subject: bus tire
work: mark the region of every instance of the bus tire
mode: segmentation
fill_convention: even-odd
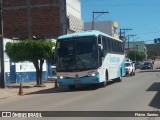
[[[69,85],[68,87],[70,90],[74,90],[75,89],[75,85]]]
[[[118,82],[122,82],[122,71],[121,69],[120,77],[119,77],[115,80]]]
[[[120,78],[117,78],[117,82],[122,82],[122,77],[118,77]]]
[[[108,78],[108,71],[106,71],[105,76],[105,81],[101,83],[101,87],[106,87],[107,86]]]

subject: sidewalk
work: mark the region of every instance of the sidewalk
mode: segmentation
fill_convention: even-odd
[[[55,82],[54,79],[48,79],[50,80],[43,81],[43,85],[45,86],[41,87],[34,87],[36,84],[36,82],[34,82],[22,83],[22,88],[24,96],[25,95],[29,94],[33,94],[37,92],[43,92],[45,91],[52,92],[55,86]],[[5,87],[7,88],[0,88],[0,100],[5,99],[12,97],[21,96],[19,95],[20,83],[15,83],[17,84],[11,84],[7,86]]]

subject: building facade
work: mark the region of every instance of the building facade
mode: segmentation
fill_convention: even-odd
[[[119,38],[118,31],[117,33],[118,23],[117,22],[109,21],[98,21],[94,22],[94,29],[97,30],[101,31],[102,32],[107,34],[116,38]],[[85,22],[84,25],[84,30],[92,30],[92,22]]]
[[[128,40],[126,43],[125,41],[125,48],[126,52],[129,48],[129,50],[133,50],[145,52],[147,51],[146,47],[146,43],[145,45],[144,41],[140,41],[130,42],[128,44]]]
[[[83,30],[83,23],[81,19],[81,1],[79,0],[13,0],[3,0],[3,9],[4,33],[4,37],[7,38],[17,38],[21,39],[32,38],[33,36],[39,38],[56,38],[61,35],[66,34],[71,31],[73,32]]]
[[[158,58],[160,58],[160,43],[156,43],[158,44],[146,44],[147,51],[148,57],[149,58],[153,59]]]
[[[60,35],[65,34],[67,33],[67,29],[66,22],[67,24],[66,17],[66,0],[13,0],[3,0],[3,23],[4,37],[7,38],[17,38],[22,39],[31,38],[34,36],[38,38],[51,38],[56,37]]]
[[[49,39],[56,39],[58,36],[69,33],[83,30],[83,22],[81,19],[81,1],[79,0],[3,0],[3,32],[5,39],[4,38],[4,43],[9,42],[13,42],[12,38],[21,39],[26,39],[36,37],[36,38]],[[6,84],[16,83],[23,82],[29,82],[34,81],[36,80],[36,76],[35,69],[32,63],[28,62],[18,63],[14,63],[7,57],[5,53],[4,52],[5,57],[4,61],[5,69],[5,74]],[[51,73],[51,64],[46,61],[44,64],[43,69],[43,75],[42,79],[45,80],[50,75],[47,73]],[[4,45],[4,50],[5,48],[5,43]]]
[[[140,41],[128,42],[129,41],[125,42],[125,52],[127,55],[127,52],[131,50],[140,51],[145,53],[147,59],[147,52],[146,43],[145,45],[144,41]]]
[[[67,33],[71,33],[81,31],[85,30],[84,29],[84,27],[81,15],[81,1],[79,0],[69,0],[65,1],[67,2],[67,22],[68,20],[67,25],[68,25],[67,29]]]

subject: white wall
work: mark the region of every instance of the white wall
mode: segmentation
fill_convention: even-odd
[[[26,62],[28,61],[24,62],[20,62],[15,64],[16,66],[16,72],[35,72],[36,70],[32,62]],[[44,62],[43,67],[43,71],[46,71],[46,62]]]
[[[6,53],[4,53],[4,66],[5,72],[10,72],[10,60],[8,56],[7,57]],[[14,40],[4,38],[3,40],[4,42],[4,52],[5,50],[5,46],[7,42],[12,42]]]
[[[32,72],[36,71],[34,66],[32,62],[26,62],[28,61],[24,62],[13,63],[11,64],[15,64],[16,68],[16,72]],[[6,55],[8,54],[4,53],[4,61],[5,65],[4,63],[5,67],[5,72],[10,72],[10,58]],[[13,42],[13,40],[4,38],[4,49],[5,51],[5,46],[7,42]],[[46,66],[46,60],[43,65],[43,71],[46,71],[47,67]]]
[[[66,0],[67,4],[67,13],[68,17],[70,13],[72,15],[79,19],[81,19],[81,1],[79,0]]]
[[[69,19],[69,29],[67,30],[69,34],[70,33],[81,31],[85,29],[84,28],[83,22],[81,16],[81,0],[66,0],[67,4],[67,16]]]

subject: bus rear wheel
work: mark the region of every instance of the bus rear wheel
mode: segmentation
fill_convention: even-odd
[[[121,69],[120,77],[119,77],[115,80],[118,82],[122,82],[122,71]]]

